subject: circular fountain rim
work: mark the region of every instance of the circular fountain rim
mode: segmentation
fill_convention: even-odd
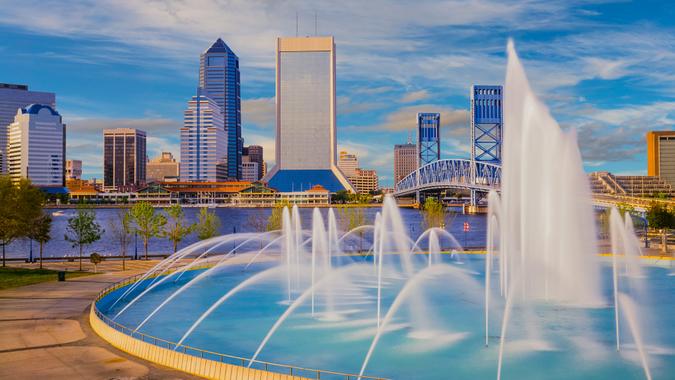
[[[258,374],[263,374],[262,380],[266,378],[265,374],[275,379],[280,375],[295,379],[299,373],[313,374],[317,379],[322,374],[341,376],[348,378],[359,378],[369,380],[388,380],[383,377],[369,376],[343,372],[303,367],[254,359],[252,363],[263,368],[246,368],[247,363],[252,359],[202,349],[185,345],[181,345],[182,350],[170,349],[178,343],[135,331],[131,328],[114,321],[98,309],[98,302],[112,292],[135,283],[145,274],[141,273],[126,278],[108,286],[98,293],[92,302],[90,310],[90,325],[97,334],[108,343],[132,355],[154,363],[171,367],[184,372],[202,376],[220,377],[214,374],[217,369],[221,373],[219,367],[234,366],[236,371],[254,371]],[[208,359],[204,356],[218,357],[218,360]],[[203,269],[199,267],[190,270]],[[162,352],[168,350],[172,353]]]

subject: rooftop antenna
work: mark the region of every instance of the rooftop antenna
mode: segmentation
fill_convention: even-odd
[[[409,130],[408,133],[408,138],[407,142],[408,144],[412,144],[411,130]]]
[[[299,22],[298,11],[296,11],[296,37],[298,37],[299,26]]]
[[[317,11],[315,11],[315,36],[318,36],[318,20]]]

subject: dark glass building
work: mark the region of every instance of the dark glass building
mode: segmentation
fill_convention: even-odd
[[[221,109],[224,120],[224,128],[227,133],[227,178],[232,179],[240,179],[242,174],[242,159],[243,141],[241,133],[241,109],[239,61],[236,55],[220,37],[212,46],[201,55],[199,86],[202,90],[201,94],[213,100]]]
[[[146,180],[146,132],[139,130],[126,128],[104,129],[104,189],[108,191],[127,191],[134,190],[145,184]]]

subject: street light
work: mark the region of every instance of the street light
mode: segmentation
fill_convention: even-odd
[[[641,217],[639,218],[643,221],[644,231],[644,236],[645,248],[649,248],[648,231],[648,221],[645,217]]]

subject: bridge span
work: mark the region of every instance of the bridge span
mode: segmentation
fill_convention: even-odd
[[[482,195],[486,194],[491,190],[499,191],[501,183],[501,166],[489,163],[464,159],[444,159],[429,163],[412,172],[395,185],[394,196],[399,197],[415,196],[419,200],[422,193],[438,192],[448,189],[468,190],[471,194],[471,202],[474,206]]]
[[[476,206],[481,198],[491,190],[500,191],[502,170],[500,165],[466,159],[444,159],[429,163],[412,172],[395,185],[394,196],[398,198],[414,196],[418,204],[423,194],[438,193],[444,190],[452,189],[468,191],[471,195],[471,205]],[[597,209],[601,209],[619,205],[626,205],[633,208],[636,214],[644,216],[652,202],[661,202],[675,208],[675,201],[671,200],[602,194],[593,194],[593,206]]]

